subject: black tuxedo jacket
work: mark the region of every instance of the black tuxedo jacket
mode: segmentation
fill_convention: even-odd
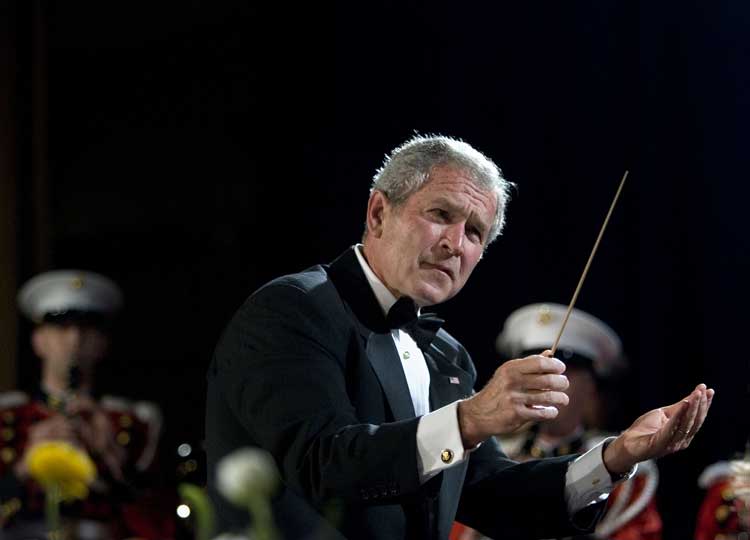
[[[328,538],[367,539],[447,539],[454,517],[498,540],[514,538],[540,538],[579,533],[593,525],[597,507],[578,514],[573,524],[565,507],[564,488],[568,458],[531,461],[520,464],[507,459],[493,439],[485,442],[464,461],[420,485],[417,468],[416,432],[419,419],[415,416],[405,376],[382,311],[351,248],[333,262],[274,280],[253,294],[236,313],[218,343],[208,374],[206,437],[209,487],[222,529],[241,526],[247,517],[216,494],[214,487],[215,464],[226,454],[242,446],[258,446],[270,452],[278,464],[283,481],[282,491],[274,500],[274,516],[286,539],[312,538],[323,532]],[[442,329],[424,355],[431,375],[430,402],[432,410],[471,395],[477,373],[466,350]]]

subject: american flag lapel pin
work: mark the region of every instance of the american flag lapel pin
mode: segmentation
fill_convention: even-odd
[[[460,384],[460,381],[458,377],[453,376],[449,377],[450,384]]]

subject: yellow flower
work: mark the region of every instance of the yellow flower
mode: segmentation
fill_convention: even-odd
[[[53,487],[58,488],[60,496],[63,500],[84,499],[88,494],[88,487],[96,476],[96,467],[86,452],[65,442],[59,441],[37,443],[30,451],[28,457],[28,467],[31,476],[47,490]]]

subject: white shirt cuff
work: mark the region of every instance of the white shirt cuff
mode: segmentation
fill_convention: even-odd
[[[464,449],[459,426],[457,412],[458,402],[454,402],[421,417],[417,429],[416,437],[417,441],[417,459],[420,482],[424,483],[443,470],[460,463],[466,459],[471,452]]]
[[[611,476],[603,462],[603,451],[605,444],[612,441],[616,437],[609,437],[598,444],[590,450],[571,462],[566,473],[566,484],[565,489],[567,505],[570,515],[574,514],[590,504],[601,501],[606,500],[614,487]],[[638,469],[636,465],[618,482],[632,477]]]

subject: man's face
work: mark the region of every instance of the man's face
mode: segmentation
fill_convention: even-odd
[[[106,354],[109,343],[107,334],[95,326],[75,323],[61,324],[55,324],[45,323],[35,329],[32,335],[32,344],[35,352],[56,374],[66,375],[74,361],[83,369],[87,369],[91,367]]]
[[[573,364],[567,366],[565,374],[570,384],[565,391],[569,398],[568,406],[558,407],[558,414],[554,419],[543,422],[540,426],[541,431],[548,435],[558,437],[569,437],[582,427],[591,427],[587,422],[595,418],[599,404],[597,388],[593,373],[588,368]]]
[[[373,270],[394,295],[410,297],[422,306],[441,303],[458,293],[481,258],[495,215],[497,201],[494,192],[479,187],[460,169],[446,166],[434,168],[425,184],[398,207],[394,207],[382,192],[373,192],[368,205],[368,234],[365,240],[365,254]]]

